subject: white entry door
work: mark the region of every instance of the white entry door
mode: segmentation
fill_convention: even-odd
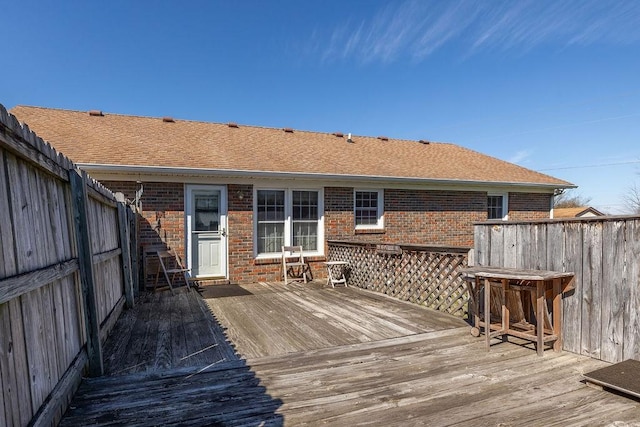
[[[227,208],[226,201],[226,188],[218,186],[193,185],[187,187],[187,195],[186,200],[188,248],[189,248],[188,261],[193,277],[226,277],[227,244],[226,233]]]

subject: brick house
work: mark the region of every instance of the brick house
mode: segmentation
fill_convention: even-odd
[[[592,207],[588,206],[580,206],[582,207],[559,208],[553,208],[553,218],[580,218],[593,217],[604,216],[605,214]]]
[[[327,133],[181,120],[74,111],[35,107],[17,106],[10,112],[114,192],[122,192],[131,200],[142,187],[141,241],[145,244],[162,241],[184,255],[195,277],[206,279],[226,279],[233,283],[279,280],[281,245],[302,244],[316,276],[324,276],[318,263],[325,260],[328,240],[454,246],[473,246],[473,223],[490,219],[549,219],[554,191],[574,186],[569,183],[453,144],[358,136],[339,132]]]

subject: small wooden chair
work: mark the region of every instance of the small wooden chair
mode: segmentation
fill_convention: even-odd
[[[161,271],[162,271],[172,293],[173,294],[174,287],[173,284],[176,278],[176,275],[183,275],[188,291],[190,291],[190,286],[188,274],[191,270],[184,267],[180,258],[173,250],[156,250],[159,262],[154,287],[154,291],[157,286]]]
[[[287,284],[290,277],[295,281],[303,281],[306,285],[307,281],[307,275],[310,274],[310,266],[304,261],[303,250],[302,246],[282,246],[282,266],[285,285]]]

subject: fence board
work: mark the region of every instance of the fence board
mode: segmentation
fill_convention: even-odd
[[[627,292],[625,296],[624,328],[623,345],[623,360],[637,358],[640,353],[640,313],[638,313],[640,306],[640,223],[636,221],[629,221],[626,225],[626,231],[625,240],[626,244],[625,257],[627,287]]]
[[[556,271],[566,271],[564,268],[564,230],[563,223],[558,222],[546,224],[545,230],[546,252],[545,269]],[[549,236],[553,236],[553,238],[549,238]]]
[[[582,312],[581,308],[582,300],[579,296],[582,294],[582,286],[583,278],[582,270],[583,228],[579,223],[569,222],[564,225],[564,271],[573,272],[575,289],[568,294],[563,296],[563,349],[576,353],[581,353],[581,346],[582,332],[581,327],[582,321],[581,316]]]
[[[41,310],[40,317],[42,320],[42,329],[44,337],[43,343],[45,350],[45,354],[49,376],[49,382],[47,385],[47,396],[64,372],[66,367],[62,369],[58,369],[58,348],[56,345],[56,323],[54,317],[53,296],[52,287],[57,283],[53,282],[41,288]]]
[[[588,223],[584,225],[583,236],[585,246],[583,253],[583,274],[582,317],[582,354],[598,359],[601,359],[602,309],[603,253],[602,239],[603,239],[603,223]]]
[[[30,258],[32,254],[31,241],[30,235],[31,231],[28,204],[25,198],[22,182],[16,157],[11,155],[6,155],[5,158],[9,189],[8,193],[11,200],[11,216],[15,230],[21,230],[13,235],[16,258],[17,273],[29,271],[30,263]]]
[[[531,227],[527,224],[522,225],[518,224],[514,226],[517,230],[517,236],[518,240],[516,244],[516,267],[523,269],[531,268],[532,263],[531,260]]]
[[[48,261],[49,255],[49,248],[47,245],[50,239],[47,239],[45,233],[45,227],[43,215],[43,203],[42,194],[41,181],[37,169],[33,166],[24,166],[25,184],[28,186],[26,190],[27,199],[30,206],[31,216],[31,226],[33,230],[34,246],[33,245],[35,268],[41,268],[52,263]]]
[[[488,227],[474,227],[474,238],[475,246],[474,250],[475,264],[481,266],[489,266],[489,248],[491,243],[490,236],[488,233]]]
[[[28,369],[30,382],[31,402],[33,408],[37,408],[43,403],[49,392],[50,388],[50,373],[47,366],[47,359],[43,325],[40,313],[42,312],[41,289],[37,289],[20,297],[22,304],[25,344],[28,356]]]
[[[3,393],[3,399],[2,413],[8,425],[19,425],[23,424],[20,419],[20,402],[18,394],[18,376],[15,367],[15,352],[13,348],[13,332],[11,328],[11,314],[8,302],[7,304],[0,304],[0,364],[1,382]]]
[[[67,366],[71,363],[82,347],[85,343],[86,339],[83,334],[84,326],[82,320],[84,316],[83,308],[79,300],[80,296],[79,287],[79,271],[63,279],[60,286],[62,291],[65,327],[65,338],[66,360]]]
[[[494,225],[489,229],[491,245],[489,248],[489,259],[490,265],[495,266],[502,266],[504,261],[504,229],[502,225]]]
[[[61,202],[57,186],[56,180],[50,178],[46,180],[46,194],[49,220],[48,221],[50,233],[48,233],[51,238],[51,242],[50,246],[53,250],[55,255],[54,260],[58,262],[71,258],[70,257],[65,249],[66,239],[69,235],[64,233],[64,226],[63,224],[65,216],[62,211],[61,206]]]
[[[531,230],[532,231],[530,244],[531,244],[530,252],[531,256],[530,265],[526,268],[547,270],[547,251],[546,242],[547,232],[546,234],[547,224],[534,224]]]
[[[515,268],[517,265],[517,231],[518,231],[516,227],[507,227],[503,229],[503,250],[504,248],[502,266],[506,267]]]
[[[7,420],[4,424],[14,421],[9,418],[11,417],[9,405],[10,405],[9,396],[7,396],[7,406],[5,409],[5,398],[4,393],[0,393],[0,419]],[[3,390],[5,381],[4,381],[2,376],[7,376],[7,372],[3,375],[3,366],[5,371],[5,373],[8,368],[3,363],[2,357],[1,353],[7,350],[6,347],[6,342],[3,342],[3,337],[0,335],[0,390]],[[0,334],[5,332],[3,326],[3,320],[2,305],[0,305]]]
[[[65,244],[63,245],[64,255],[63,259],[69,259],[73,257],[77,254],[77,250],[74,237],[73,239],[73,215],[70,207],[72,206],[70,190],[69,186],[65,186],[60,182],[55,184],[58,195],[56,199],[60,201],[60,213],[61,217],[60,221],[61,229],[61,237]]]
[[[2,180],[0,183],[0,218],[3,218],[0,222],[0,278],[11,276],[16,274],[17,268],[16,262],[14,254],[15,248],[14,235],[13,231],[15,228],[13,218],[11,214],[10,199],[9,195],[10,191],[8,187],[8,181]],[[0,149],[0,176],[5,177],[5,169],[4,152]]]
[[[68,364],[67,358],[65,338],[65,327],[62,294],[62,280],[56,280],[51,283],[51,289],[52,293],[51,297],[52,303],[52,324],[54,333],[52,334],[55,341],[54,348],[56,352],[56,368],[59,375],[63,374],[67,368]]]
[[[602,291],[605,297],[602,301],[602,331],[601,356],[604,360],[618,362],[622,360],[622,344],[624,324],[623,320],[624,298],[623,290],[624,284],[624,223],[620,221],[613,221],[604,223],[603,232],[603,252],[606,256],[608,262],[603,262],[604,269],[603,274]]]

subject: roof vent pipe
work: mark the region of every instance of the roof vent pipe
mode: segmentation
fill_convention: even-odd
[[[350,133],[348,133],[347,138],[347,142],[352,143],[353,143],[352,136],[352,134]]]

